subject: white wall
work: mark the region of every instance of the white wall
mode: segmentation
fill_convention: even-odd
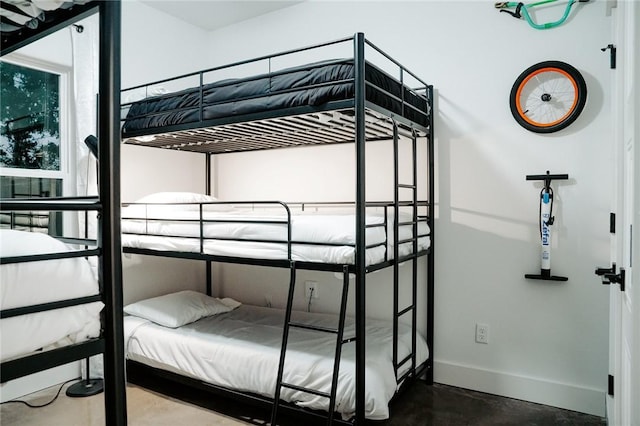
[[[599,50],[610,42],[610,24],[603,1],[580,4],[565,25],[542,32],[495,10],[490,1],[422,2],[378,1],[347,2],[311,1],[210,33],[210,62],[219,64],[351,35],[359,31],[437,89],[436,135],[437,147],[436,297],[435,370],[436,381],[600,415],[604,415],[605,388],[607,373],[608,292],[593,274],[594,267],[608,262],[608,219],[612,181],[607,171],[612,163],[609,97],[609,58]],[[323,172],[306,173],[310,152],[303,149],[274,153],[221,156],[217,159],[219,196],[234,198],[258,194],[267,197],[311,199],[311,189],[321,191],[316,198],[330,197],[326,191],[352,186],[349,176],[340,175],[339,165],[349,162],[349,146],[314,152],[313,157],[321,156]],[[508,106],[509,91],[517,76],[532,64],[551,59],[561,60],[576,66],[585,77],[590,95],[585,109],[576,122],[564,131],[548,135],[533,134],[516,125]],[[525,181],[525,175],[542,173],[569,173],[569,181],[552,183],[556,193],[552,273],[570,277],[565,284],[528,280],[522,276],[539,271],[538,228],[537,220],[539,185]],[[228,279],[266,283],[268,293],[284,278],[260,272],[245,272],[235,267],[223,271],[224,292],[262,304],[264,294],[229,284]],[[476,322],[490,325],[489,345],[474,343]],[[284,162],[270,170],[271,160],[278,155]],[[247,169],[258,173],[258,178],[248,178]],[[557,6],[548,12],[561,13]]]
[[[136,1],[125,1],[122,5],[122,89],[158,80],[188,73],[210,66],[207,54],[209,47],[207,32]],[[123,202],[131,202],[150,193],[164,191],[182,191],[205,192],[205,159],[203,155],[184,153],[126,145],[122,145],[121,156],[122,165],[121,190]],[[123,262],[124,300],[125,304],[144,298],[151,297],[183,289],[204,290],[204,268],[202,262],[195,262],[130,255],[125,255]]]

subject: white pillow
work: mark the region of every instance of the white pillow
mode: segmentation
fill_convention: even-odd
[[[161,206],[164,208],[174,208],[182,210],[199,210],[199,204],[188,204],[191,203],[206,203],[219,201],[216,197],[203,194],[190,192],[160,192],[147,195],[137,200],[136,203],[156,203],[161,204],[184,203],[180,204]],[[220,211],[228,211],[234,208],[228,204],[211,204],[205,206],[207,210]]]
[[[163,326],[174,328],[194,322],[202,318],[215,315],[233,310],[234,308],[229,302],[225,303],[220,300],[192,290],[186,290],[178,292],[143,300],[128,305],[123,308],[125,313],[149,320]],[[239,306],[238,302],[235,307]]]

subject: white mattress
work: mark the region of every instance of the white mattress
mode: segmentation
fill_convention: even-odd
[[[0,265],[0,306],[2,310],[50,302],[95,295],[99,293],[98,282],[87,258],[76,258],[7,264]],[[100,329],[100,319],[99,314],[103,307],[102,301],[15,317],[0,319],[0,357],[2,361],[24,355],[43,348],[50,348],[80,342],[99,335]],[[67,245],[45,234],[4,229],[0,231],[0,257],[66,252],[72,250]]]
[[[137,317],[125,316],[124,324],[126,358],[228,388],[273,397],[278,368],[284,317],[284,310],[244,305],[231,312],[205,318],[177,329],[167,328]],[[285,382],[329,393],[331,384],[336,335],[291,328],[283,378]],[[392,323],[367,319],[366,345],[365,414],[368,419],[384,419],[389,417],[388,403],[397,389],[392,362]],[[355,410],[355,342],[343,345],[335,409],[345,418],[351,417]],[[307,408],[328,410],[328,399],[282,387],[281,398]],[[294,312],[293,320],[328,327],[337,327],[336,315]],[[400,324],[398,359],[403,359],[411,351],[411,335],[409,327]],[[428,357],[428,349],[423,337],[417,336],[417,363],[422,364]],[[344,338],[354,336],[354,320],[347,318]]]
[[[265,223],[265,221],[286,219],[287,215],[243,210],[225,211],[204,211],[202,233],[204,237],[203,252],[211,255],[267,259],[287,259],[287,225],[280,223]],[[128,247],[172,251],[201,252],[200,239],[187,237],[200,237],[200,212],[196,210],[185,210],[155,206],[133,205],[122,209],[122,245]],[[355,260],[355,248],[345,244],[355,244],[355,215],[351,213],[331,213],[327,214],[299,212],[291,215],[291,241],[315,244],[292,244],[292,260],[341,264],[353,264]],[[383,224],[378,227],[366,228],[366,246],[381,244],[366,250],[366,261],[368,265],[384,261],[386,252],[388,257],[393,257],[393,225],[392,214],[385,230],[383,213],[373,213],[366,216],[366,224]],[[412,226],[400,226],[399,239],[404,240],[412,236]],[[429,236],[418,239],[418,251],[426,250],[430,244]],[[412,252],[412,243],[404,243],[399,246],[400,257]],[[419,222],[418,235],[424,235],[430,233],[426,222]],[[402,214],[401,218],[403,222],[411,220],[411,216]],[[206,222],[206,220],[223,220],[235,222]],[[246,241],[227,241],[223,238],[242,239]],[[264,221],[261,223],[247,223],[242,220]],[[144,220],[148,217],[161,220]],[[338,245],[316,245],[320,243]]]

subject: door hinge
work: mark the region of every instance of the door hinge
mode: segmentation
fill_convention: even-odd
[[[610,232],[611,234],[615,234],[616,230],[616,214],[612,212],[610,214]]]
[[[595,274],[602,277],[602,285],[608,285],[612,283],[620,285],[620,290],[624,292],[625,290],[625,269],[621,267],[619,273],[616,273],[616,264],[613,262],[611,268],[598,268],[595,270]]]
[[[600,49],[604,52],[607,50],[610,50],[610,68],[615,70],[616,66],[616,58],[617,50],[614,44],[609,44],[605,47]]]
[[[614,395],[614,376],[612,375],[608,375],[608,395],[613,397]]]

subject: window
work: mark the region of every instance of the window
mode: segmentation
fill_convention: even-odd
[[[54,197],[76,193],[69,177],[69,156],[73,153],[69,150],[67,78],[69,71],[63,67],[16,56],[10,61],[0,61],[0,198],[47,197]],[[0,222],[2,226],[15,226],[21,223],[28,227],[43,227],[45,232],[56,234],[60,232],[61,220],[55,216],[50,220],[44,220],[39,212],[29,212],[18,215],[2,215]]]
[[[4,167],[43,170],[60,170],[60,75],[7,62],[0,62],[2,107],[0,115],[0,164]]]

